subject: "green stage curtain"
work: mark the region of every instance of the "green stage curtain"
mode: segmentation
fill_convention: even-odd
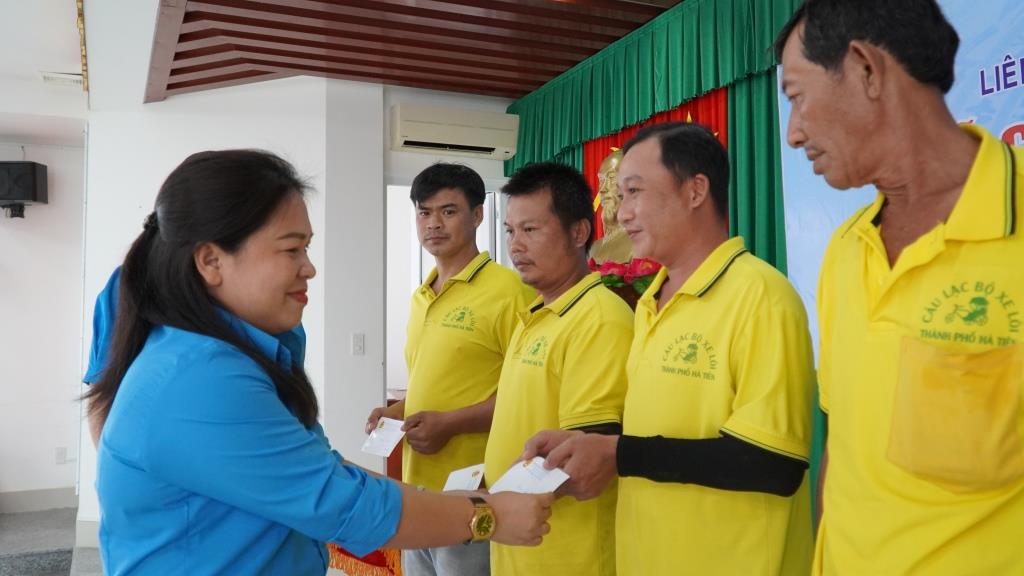
[[[730,193],[730,232],[744,236],[752,252],[786,274],[786,253],[781,162],[781,147],[778,105],[777,75],[774,69],[742,80],[729,87],[729,150],[731,162]],[[810,463],[811,496],[816,495],[820,463],[825,441],[825,417],[816,407],[813,411],[813,430]],[[816,386],[814,406],[818,406]]]
[[[583,142],[620,130],[710,91],[772,68],[775,63],[771,48],[775,35],[799,4],[801,0],[685,0],[660,16],[512,104],[507,111],[521,116],[517,154],[505,164],[506,175],[531,162],[554,159],[573,160],[582,152],[573,150],[567,157],[564,152],[581,146]]]
[[[728,114],[730,167],[729,225],[731,233],[741,235],[746,239],[749,250],[784,273],[786,272],[786,256],[778,112],[778,93],[775,69],[739,81],[729,88]]]

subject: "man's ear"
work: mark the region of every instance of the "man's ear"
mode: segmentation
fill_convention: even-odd
[[[699,173],[690,178],[684,183],[685,197],[687,205],[694,210],[700,207],[705,203],[710,201],[710,182],[706,175]]]
[[[580,248],[585,246],[591,234],[591,225],[589,221],[585,220],[579,220],[570,226],[570,233],[574,247]]]
[[[206,284],[210,287],[216,287],[221,285],[223,278],[221,270],[223,251],[221,248],[210,242],[206,242],[196,248],[193,255],[196,268]]]
[[[475,206],[472,210],[473,212],[474,228],[479,227],[483,220],[483,204]]]
[[[843,74],[853,74],[857,82],[862,88],[867,97],[874,100],[881,96],[887,64],[885,55],[882,50],[866,42],[855,40],[850,42],[843,66]]]

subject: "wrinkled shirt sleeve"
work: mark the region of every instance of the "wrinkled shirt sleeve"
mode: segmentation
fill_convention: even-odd
[[[319,541],[332,541],[360,557],[380,547],[395,535],[401,513],[401,494],[396,482],[374,477],[354,466],[344,464],[339,453],[332,450],[318,423],[308,430],[280,401],[270,378],[253,362],[233,349],[213,349],[207,362],[192,362],[190,367],[178,367],[175,385],[167,388],[158,400],[162,408],[147,424],[144,465],[154,474],[168,482],[282,524]]]

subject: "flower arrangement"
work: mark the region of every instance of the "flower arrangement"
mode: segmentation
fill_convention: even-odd
[[[658,263],[646,258],[634,258],[628,263],[606,261],[599,265],[591,258],[590,263],[590,269],[599,272],[604,285],[616,293],[624,299],[634,308],[637,300],[648,288],[661,267]]]

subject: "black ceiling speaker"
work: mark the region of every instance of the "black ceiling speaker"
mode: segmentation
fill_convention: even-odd
[[[42,164],[26,161],[5,161],[0,163],[0,206],[15,204],[29,205],[36,204],[46,204],[48,199],[47,190],[47,167]]]

